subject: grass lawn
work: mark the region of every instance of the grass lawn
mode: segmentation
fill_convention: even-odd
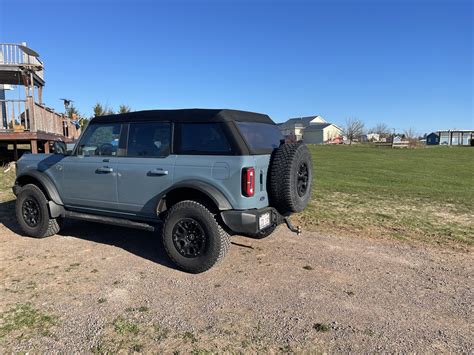
[[[15,169],[13,166],[8,172],[4,172],[7,167],[8,166],[1,166],[0,164],[0,202],[3,202],[11,200],[15,198],[11,188],[12,188],[15,178]]]
[[[399,239],[418,240],[433,243],[455,243],[461,245],[474,245],[474,149],[439,147],[412,149],[393,149],[364,146],[310,146],[314,167],[313,197],[307,209],[295,217],[308,230],[322,230],[342,234],[378,236],[387,236]],[[11,189],[15,175],[14,168],[5,174],[0,168],[0,202],[14,199]],[[13,216],[13,211],[0,211],[6,214]]]
[[[404,239],[413,239],[437,243],[453,242],[472,245],[474,241],[474,149],[467,147],[431,147],[415,149],[400,149],[378,148],[367,146],[309,146],[313,157],[314,184],[312,200],[308,208],[296,217],[308,228],[316,230],[320,229],[369,235],[381,235]]]

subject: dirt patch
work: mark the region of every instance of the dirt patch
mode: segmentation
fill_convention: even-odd
[[[40,240],[22,237],[11,214],[4,212],[0,229],[0,329],[10,323],[11,332],[0,331],[0,352],[41,351],[81,352],[90,351],[181,351],[185,352],[326,351],[469,352],[473,350],[472,333],[472,288],[473,262],[471,254],[408,244],[391,240],[344,237],[308,231],[298,238],[282,227],[264,241],[235,237],[229,254],[223,263],[203,274],[189,275],[175,269],[163,252],[157,234],[82,222],[69,221],[59,235]],[[31,326],[11,326],[12,315],[20,310],[34,320]]]

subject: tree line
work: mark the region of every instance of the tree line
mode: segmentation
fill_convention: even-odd
[[[85,129],[92,118],[99,116],[110,115],[117,113],[124,113],[131,112],[131,107],[127,105],[121,104],[116,112],[114,108],[106,104],[104,105],[98,102],[93,107],[93,116],[87,117],[81,114],[76,107],[72,104],[68,107],[66,112],[68,117],[77,119],[81,127],[81,129]]]
[[[409,128],[401,132],[396,133],[394,129],[390,129],[388,125],[384,123],[377,123],[374,127],[367,130],[363,121],[354,117],[350,117],[346,119],[345,123],[342,128],[343,135],[346,136],[350,144],[354,141],[359,140],[363,135],[372,133],[378,135],[380,139],[384,138],[388,138],[397,135],[404,139],[411,141],[419,138],[414,128]]]

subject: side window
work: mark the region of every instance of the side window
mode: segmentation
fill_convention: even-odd
[[[81,140],[78,149],[78,155],[91,156],[117,156],[117,151],[121,128],[121,123],[114,123],[112,124],[98,124],[90,125],[87,130],[84,137]]]
[[[129,128],[128,141],[127,156],[134,157],[164,157],[170,154],[170,140],[171,132],[170,123],[164,122],[154,122],[150,123],[131,123]]]
[[[232,153],[232,148],[227,139],[221,125],[217,123],[183,123],[178,125],[178,153],[183,154],[223,154],[223,155]]]

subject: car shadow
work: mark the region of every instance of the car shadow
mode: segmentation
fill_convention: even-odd
[[[66,220],[58,235],[65,237],[72,237],[103,244],[111,245],[122,249],[135,255],[173,269],[177,269],[165,253],[160,237],[161,231],[152,232],[129,228],[90,222],[75,220]],[[16,220],[15,211],[15,201],[0,202],[0,223],[17,235],[27,237],[22,231]]]

